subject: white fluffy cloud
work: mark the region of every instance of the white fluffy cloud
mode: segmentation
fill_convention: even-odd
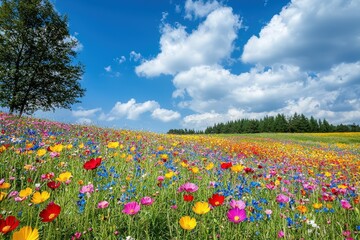
[[[92,116],[94,116],[96,113],[101,111],[101,108],[94,108],[96,109],[83,110],[85,109],[76,110],[72,111],[72,115],[75,117],[79,117],[84,118]]]
[[[129,101],[125,103],[117,102],[108,115],[104,114],[99,118],[102,120],[113,121],[113,120],[125,117],[128,119],[132,120],[136,120],[142,114],[146,112],[151,112],[157,108],[159,108],[159,104],[155,101],[147,101],[143,103],[136,103],[136,99],[130,99]]]
[[[283,8],[281,12],[273,17],[270,22],[261,31],[258,36],[252,36],[244,47],[242,58],[243,62],[256,63],[260,63],[264,65],[271,65],[275,63],[296,65],[305,70],[314,71],[325,70],[342,62],[349,63],[359,60],[360,52],[360,13],[360,1],[356,0],[332,0],[324,1],[302,0],[293,0],[290,4]]]
[[[104,68],[106,72],[111,72],[112,70],[111,66],[110,65],[106,67],[104,67]]]
[[[173,75],[179,72],[187,70],[194,66],[209,65],[216,64],[229,57],[233,49],[233,42],[237,37],[237,31],[240,26],[239,16],[235,15],[230,7],[219,7],[210,13],[202,23],[190,34],[186,32],[186,28],[182,25],[172,26],[165,24],[162,29],[162,35],[160,41],[160,53],[153,59],[145,61],[135,69],[138,75],[150,77],[158,76],[161,74],[169,74]]]
[[[195,18],[204,17],[208,15],[209,13],[218,8],[221,6],[216,0],[204,2],[203,0],[194,1],[190,0],[187,0],[185,3],[185,18],[192,19],[193,17]]]
[[[154,110],[151,115],[154,119],[157,119],[164,122],[168,122],[176,120],[180,118],[181,117],[180,113],[176,112],[176,111],[159,108],[158,108]]]

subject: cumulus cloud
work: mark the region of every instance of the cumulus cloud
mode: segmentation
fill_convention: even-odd
[[[118,57],[114,59],[115,61],[116,62],[120,64],[121,64],[126,61],[126,57],[124,56],[120,56],[122,57]]]
[[[79,118],[76,122],[76,123],[86,125],[90,125],[92,122],[93,121],[89,118]]]
[[[94,114],[101,111],[101,108],[94,108],[96,109],[83,110],[85,109],[76,110],[72,111],[72,115],[75,117],[80,117],[84,118],[88,117],[96,115]]]
[[[168,24],[164,24],[160,41],[160,53],[154,59],[146,60],[140,65],[136,67],[136,73],[141,76],[152,77],[158,76],[162,74],[168,74],[173,75],[179,72],[187,70],[195,66],[219,64],[222,60],[229,58],[233,48],[233,42],[238,37],[236,33],[241,24],[238,16],[233,13],[231,8],[227,7],[220,7],[209,13],[204,21],[199,25],[197,29],[190,33],[186,32],[186,28],[179,24],[175,26],[171,26]]]
[[[356,24],[360,22],[360,2],[356,0],[341,1],[341,0],[318,1],[308,0],[293,0],[290,4],[283,8],[281,12],[273,17],[269,23],[261,31],[258,36],[252,36],[248,41],[244,47],[242,58],[244,62],[268,65],[275,63],[296,65],[307,71],[314,71],[325,70],[343,62],[348,63],[354,62],[359,59],[360,51],[360,24]]]
[[[207,16],[209,13],[218,8],[221,6],[216,0],[204,2],[203,0],[194,1],[190,0],[187,0],[185,3],[185,18],[189,19],[203,17]]]
[[[124,103],[120,102],[116,102],[115,106],[112,109],[109,114],[103,114],[100,116],[100,120],[104,120],[111,121],[121,118],[126,117],[127,119],[134,120],[138,119],[138,117],[142,114],[146,112],[151,112],[160,107],[158,103],[155,101],[147,101],[143,103],[136,103],[136,100],[132,98],[128,102]]]
[[[154,119],[157,119],[164,122],[168,122],[176,120],[180,118],[181,117],[180,113],[176,112],[176,111],[159,108],[158,108],[154,110],[151,115]]]

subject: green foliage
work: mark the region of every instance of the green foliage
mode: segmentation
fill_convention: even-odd
[[[74,59],[78,53],[74,50],[77,45],[77,41],[70,36],[66,16],[62,16],[57,13],[51,3],[47,0],[4,0],[0,7],[0,106],[9,108],[10,113],[17,112],[21,115],[24,113],[31,114],[35,111],[40,109],[45,111],[52,110],[58,107],[70,108],[73,103],[80,102],[76,99],[83,96],[85,91],[80,85],[78,81],[84,72],[82,64],[74,64]]]
[[[218,123],[211,127],[207,127],[204,132],[200,131],[176,129],[171,129],[167,132],[170,134],[216,134],[253,133],[299,133],[322,132],[360,132],[360,127],[354,123],[351,125],[344,125],[342,124],[335,126],[331,124],[324,119],[318,121],[312,116],[308,118],[303,114],[299,114],[295,113],[293,116],[287,117],[283,114],[278,114],[275,116],[266,116],[261,119],[242,119],[233,121],[229,121],[226,123]]]

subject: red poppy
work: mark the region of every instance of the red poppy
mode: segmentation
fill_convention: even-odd
[[[247,167],[244,169],[245,173],[254,173],[254,170],[251,168]]]
[[[54,220],[60,213],[61,211],[61,207],[53,202],[50,202],[45,209],[40,212],[39,217],[43,219],[40,220],[43,222],[50,222]]]
[[[184,201],[188,202],[193,201],[194,197],[193,196],[189,194],[190,195],[184,194],[183,197]]]
[[[6,233],[10,232],[16,228],[19,224],[19,220],[15,219],[17,218],[13,216],[9,216],[5,219],[0,219],[0,233],[6,234]]]
[[[101,165],[101,163],[102,159],[100,158],[95,158],[97,159],[92,159],[84,163],[83,167],[85,167],[83,168],[87,170],[91,170],[95,169]]]
[[[221,168],[223,169],[227,169],[231,167],[232,167],[232,163],[230,162],[224,162],[222,163],[221,164]]]
[[[47,186],[53,190],[57,189],[61,184],[61,182],[51,181],[47,183]]]
[[[217,194],[213,194],[211,198],[208,199],[210,204],[215,207],[218,206],[222,205],[225,199],[225,197],[221,195]]]

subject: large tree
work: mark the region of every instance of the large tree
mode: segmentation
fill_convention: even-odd
[[[47,0],[2,0],[0,7],[0,105],[9,109],[10,114],[16,112],[21,116],[23,113],[30,114],[37,110],[41,110],[48,111],[57,108],[64,108],[71,109],[72,104],[79,102],[78,98],[82,97],[85,91],[81,86],[79,81],[84,71],[82,64],[74,62],[77,54],[75,50],[78,43],[75,38],[70,35],[68,27],[67,17],[61,15],[55,11],[53,5]]]

